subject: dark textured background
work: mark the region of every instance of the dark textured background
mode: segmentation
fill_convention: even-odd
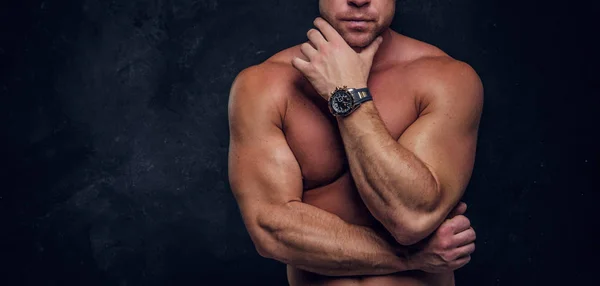
[[[2,142],[1,220],[0,285],[285,285],[285,266],[258,256],[244,228],[228,184],[226,162],[228,135],[226,109],[229,87],[235,75],[246,66],[259,63],[277,51],[305,40],[305,34],[317,12],[316,1],[154,0],[80,0],[16,1],[3,1],[0,7],[0,31]],[[399,0],[394,29],[438,46],[454,57],[472,64],[482,78],[486,94],[475,172],[464,200],[469,204],[468,214],[478,234],[477,250],[471,263],[457,272],[457,285],[591,285],[597,263],[598,174],[600,158],[598,148],[598,83],[597,4],[574,1],[552,2],[481,0]]]

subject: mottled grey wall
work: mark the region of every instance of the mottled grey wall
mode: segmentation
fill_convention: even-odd
[[[261,62],[274,53],[305,40],[305,35],[318,11],[316,1],[152,0],[111,1],[89,0],[36,0],[4,2],[0,11],[1,101],[3,138],[2,158],[5,177],[0,197],[2,252],[1,285],[284,285],[284,265],[259,257],[246,233],[228,184],[226,159],[228,144],[227,113],[228,90],[235,75],[243,68]],[[592,278],[592,248],[595,211],[599,188],[594,182],[599,163],[596,116],[598,97],[596,45],[589,39],[594,38],[592,4],[531,4],[521,1],[465,0],[443,1],[399,0],[393,29],[438,46],[454,57],[472,64],[483,80],[486,94],[475,172],[465,198],[469,216],[478,234],[477,249],[470,264],[457,272],[457,285],[579,285]]]

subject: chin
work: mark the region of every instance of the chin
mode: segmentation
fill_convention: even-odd
[[[378,31],[380,30],[376,27],[372,27],[371,29],[363,30],[351,30],[344,27],[339,27],[342,29],[337,29],[343,39],[347,42],[350,47],[357,48],[363,48],[367,46],[373,42],[379,34]]]
[[[349,46],[355,48],[363,48],[367,46],[373,42],[377,36],[373,33],[344,33],[346,34],[342,36]]]

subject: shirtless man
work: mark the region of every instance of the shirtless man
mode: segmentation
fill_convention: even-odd
[[[474,249],[475,233],[464,213],[467,205],[459,202],[470,179],[474,162],[478,129],[483,102],[483,89],[479,78],[470,66],[454,59],[435,47],[399,34],[388,28],[395,12],[395,0],[321,0],[319,4],[321,16],[314,21],[316,28],[308,31],[308,42],[283,50],[262,63],[243,70],[232,84],[229,105],[230,138],[229,171],[231,187],[239,206],[246,227],[260,255],[286,263],[289,285],[454,285],[453,271],[467,264]]]

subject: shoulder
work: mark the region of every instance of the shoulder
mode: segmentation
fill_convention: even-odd
[[[228,107],[230,115],[239,109],[259,111],[257,110],[273,112],[277,111],[281,114],[285,108],[288,96],[298,90],[302,80],[302,75],[291,66],[291,56],[289,61],[286,60],[290,53],[291,48],[282,51],[276,54],[262,63],[245,68],[238,73],[232,82],[229,94],[229,105]]]
[[[444,81],[442,77],[456,75],[474,83],[479,82],[479,78],[473,68],[466,63],[453,58],[439,48],[431,44],[408,37],[394,32],[394,44],[397,56],[394,57],[394,62],[397,63],[396,66],[416,72],[420,75],[426,75],[423,78],[429,81],[433,78]]]
[[[441,106],[448,108],[462,108],[476,110],[480,110],[483,103],[483,85],[476,71],[468,64],[464,62],[453,58],[438,48],[432,45],[406,37],[404,48],[409,51],[406,61],[397,69],[403,71],[398,73],[403,76],[409,76],[418,93],[418,98],[422,111],[428,107]]]
[[[390,58],[389,68],[399,75],[404,76],[411,76],[411,82],[419,83],[425,87],[431,87],[453,85],[464,85],[477,88],[476,87],[481,86],[481,82],[475,70],[468,64],[453,58],[439,48],[433,45],[393,32],[393,43],[395,52]]]
[[[253,90],[272,91],[272,90],[289,89],[299,84],[302,76],[291,64],[292,57],[296,52],[298,45],[284,50],[276,54],[259,64],[248,67],[239,72],[235,78],[231,87],[232,91],[236,91],[249,88]]]
[[[244,69],[237,74],[233,81],[231,88],[231,93],[237,93],[240,91],[252,90],[252,94],[256,95],[258,91],[265,91],[275,89],[284,88],[290,84],[291,84],[290,70],[285,64],[267,61],[260,64],[251,66]]]
[[[480,80],[474,69],[468,64],[453,58],[439,48],[433,45],[411,38],[402,35],[398,35],[398,41],[402,43],[397,48],[407,51],[403,56],[403,68],[408,69],[419,74],[423,80],[426,80],[429,84],[434,83],[442,84],[457,83],[463,83],[480,84]]]
[[[441,89],[462,89],[466,93],[473,92],[482,94],[483,88],[481,81],[477,73],[469,64],[452,58],[448,56],[435,56],[431,57],[423,57],[411,63],[407,68],[419,75],[418,81],[424,89],[433,92],[441,92]]]
[[[469,65],[463,62],[447,57],[434,57],[432,58],[424,58],[414,63],[414,69],[423,76],[417,82],[419,92],[419,96],[417,97],[420,116],[428,114],[436,114],[452,122],[458,123],[458,126],[468,127],[468,130],[477,130],[482,112],[483,108],[483,86],[475,70]]]

